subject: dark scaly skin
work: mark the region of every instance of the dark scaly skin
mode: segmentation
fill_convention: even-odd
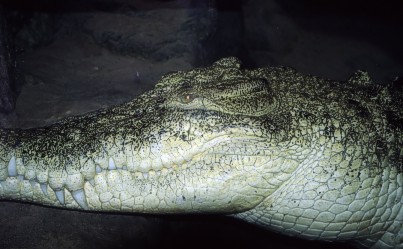
[[[399,245],[403,217],[402,200],[403,169],[402,132],[402,92],[399,86],[373,86],[365,73],[359,72],[347,82],[337,82],[300,74],[289,68],[264,68],[253,70],[240,70],[240,62],[233,58],[219,60],[211,67],[169,74],[161,79],[154,89],[125,104],[82,116],[69,118],[48,127],[24,130],[0,130],[0,196],[4,199],[29,201],[53,206],[96,211],[119,211],[143,213],[218,213],[229,214],[287,234],[313,239],[338,240],[352,240],[367,247],[379,248]]]

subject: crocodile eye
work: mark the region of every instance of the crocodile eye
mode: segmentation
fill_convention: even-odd
[[[184,104],[187,104],[193,101],[197,96],[193,94],[186,94],[179,96],[179,101]]]

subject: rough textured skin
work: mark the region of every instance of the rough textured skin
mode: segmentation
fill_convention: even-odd
[[[78,117],[73,117],[47,127],[24,130],[0,130],[0,195],[2,199],[19,200],[60,207],[98,211],[119,211],[143,213],[190,213],[209,212],[229,214],[286,234],[312,239],[337,240],[351,240],[366,247],[379,248],[403,248],[403,210],[402,205],[403,135],[402,90],[400,86],[374,86],[365,73],[359,72],[347,82],[340,83],[300,74],[289,68],[265,68],[253,70],[241,70],[239,60],[227,57],[206,68],[169,74],[161,79],[154,89],[126,104]]]

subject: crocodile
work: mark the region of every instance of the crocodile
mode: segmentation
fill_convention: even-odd
[[[238,59],[232,57],[222,59],[208,67],[169,73],[161,78],[153,89],[126,103],[80,116],[69,117],[49,126],[26,129],[0,129],[0,199],[35,203],[62,208],[90,211],[160,214],[209,213],[228,215],[247,221],[277,232],[306,239],[333,241],[346,241],[365,248],[403,248],[403,111],[402,87],[398,84],[378,85],[373,83],[366,72],[358,71],[348,81],[340,82],[303,74],[287,67],[270,67],[245,70]]]

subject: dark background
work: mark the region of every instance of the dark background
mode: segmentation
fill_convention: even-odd
[[[0,84],[8,83],[11,91],[7,98],[16,100],[14,107],[3,112],[0,117],[0,124],[4,127],[34,127],[48,124],[67,116],[80,114],[127,101],[151,88],[165,72],[177,70],[187,70],[193,67],[208,65],[219,58],[233,55],[241,58],[245,67],[280,66],[293,67],[302,72],[342,81],[347,79],[356,69],[367,70],[375,83],[388,83],[403,75],[402,6],[396,1],[349,1],[291,0],[209,1],[115,0],[67,1],[47,0],[28,1],[18,0],[3,1],[0,2],[2,22],[6,28],[0,34],[7,44],[10,60],[8,65],[9,81]],[[0,248],[250,248],[348,248],[348,244],[342,244],[306,241],[278,235],[230,217],[208,215],[196,216],[154,216],[146,215],[91,213],[56,209],[34,205],[2,201],[0,205]]]

